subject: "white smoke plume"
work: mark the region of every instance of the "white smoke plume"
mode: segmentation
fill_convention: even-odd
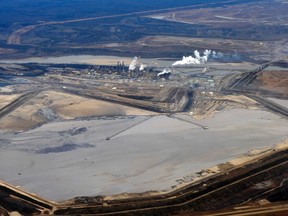
[[[195,50],[194,53],[194,57],[192,56],[183,56],[183,59],[175,62],[175,63],[172,64],[172,66],[182,65],[195,64],[203,64],[207,62],[209,58],[211,58],[218,59],[223,57],[224,55],[222,53],[214,51],[208,50],[206,50],[204,51],[202,56],[201,56],[199,51],[197,50]]]
[[[139,71],[143,71],[147,66],[148,65],[142,64],[141,63],[139,70]]]
[[[137,57],[134,57],[132,61],[129,66],[129,70],[132,71],[134,71],[136,68],[137,63],[138,59]]]
[[[170,74],[171,72],[171,70],[165,68],[162,72],[158,73],[157,76],[165,75],[166,74]]]
[[[212,51],[212,58],[216,59],[220,59],[224,58],[224,54],[220,52],[217,53],[216,51]]]

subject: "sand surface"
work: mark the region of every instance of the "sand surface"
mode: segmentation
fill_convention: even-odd
[[[177,117],[210,127],[207,131],[199,126],[165,116],[148,116],[97,118],[86,120],[69,120],[50,123],[26,132],[14,133],[0,130],[0,179],[12,184],[20,186],[29,191],[49,199],[59,201],[82,195],[109,195],[127,192],[142,192],[150,190],[163,190],[168,189],[177,184],[176,180],[186,176],[191,176],[201,170],[227,161],[251,150],[271,146],[288,138],[288,121],[268,112],[256,110],[235,109],[218,113],[210,119],[196,121],[186,114],[176,114]],[[107,141],[106,137],[118,133],[126,128],[131,128]]]
[[[11,103],[11,102],[19,97],[20,96],[15,94],[13,95],[0,95],[0,109]]]
[[[0,63],[44,63],[55,64],[59,63],[72,64],[83,64],[102,65],[117,65],[118,61],[124,61],[125,65],[128,66],[131,62],[133,58],[133,56],[129,57],[111,56],[104,56],[82,55],[69,55],[71,56],[50,57],[37,57],[27,58],[15,60],[0,60]],[[167,63],[166,61],[160,60],[162,59],[156,60],[151,58],[147,58],[141,59],[143,58],[139,59],[138,58],[138,63],[143,62],[148,63],[150,65],[155,65],[157,60],[157,64],[162,64],[166,65]],[[170,67],[173,62],[173,61],[168,64]]]
[[[288,100],[279,99],[275,98],[267,98],[270,100],[278,104],[287,108],[288,108]]]
[[[39,124],[58,119],[72,119],[80,117],[107,116],[122,115],[152,115],[156,113],[127,106],[112,103],[99,100],[91,99],[55,91],[45,91],[40,93],[12,112],[0,120],[0,129],[18,131],[27,130]],[[0,103],[0,108],[13,100],[11,99],[16,99],[17,95],[7,96],[0,96],[0,100],[3,99]]]

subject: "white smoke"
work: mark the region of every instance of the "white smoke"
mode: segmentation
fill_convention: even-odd
[[[141,63],[139,70],[139,71],[143,71],[147,66],[148,65],[142,64]]]
[[[136,67],[138,59],[137,57],[134,57],[132,61],[129,66],[129,70],[132,71],[136,69]]]
[[[166,74],[170,74],[171,72],[171,70],[165,68],[162,72],[158,73],[157,76],[165,75]]]
[[[224,54],[220,52],[213,51],[212,54],[212,58],[216,59],[220,59],[224,58]]]
[[[209,58],[218,59],[223,57],[224,56],[222,53],[214,51],[208,50],[206,50],[204,51],[202,56],[201,56],[199,51],[197,50],[195,50],[194,53],[194,57],[192,56],[183,56],[182,60],[177,61],[171,65],[174,66],[180,65],[197,64],[203,64],[207,62]]]

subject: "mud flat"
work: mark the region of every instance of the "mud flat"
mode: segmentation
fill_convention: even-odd
[[[269,147],[288,139],[287,131],[288,121],[268,112],[256,110],[234,109],[215,114],[212,118],[197,121],[186,115],[179,115],[175,116],[209,127],[206,131],[200,126],[162,115],[153,117],[147,116],[98,117],[88,120],[62,120],[58,122],[49,123],[37,128],[22,133],[12,133],[4,130],[0,131],[1,140],[0,147],[0,179],[14,185],[18,185],[30,192],[35,193],[45,198],[58,201],[65,200],[77,196],[110,195],[128,192],[132,193],[153,190],[169,190],[173,186],[178,185],[177,180],[187,176],[192,180],[196,173],[202,170],[230,160],[254,149]],[[129,129],[107,141],[105,138],[124,130],[125,128]]]

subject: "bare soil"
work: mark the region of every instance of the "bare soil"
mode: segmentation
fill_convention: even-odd
[[[255,81],[255,86],[259,88],[260,89],[262,89],[274,92],[283,94],[284,96],[288,96],[288,71],[262,71],[257,77]]]

